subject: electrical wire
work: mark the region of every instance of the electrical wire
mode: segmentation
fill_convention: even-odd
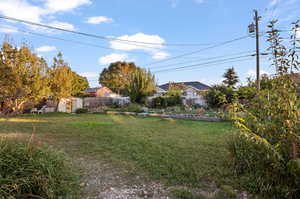
[[[187,61],[185,62],[175,63],[167,65],[158,66],[150,67],[150,69],[163,68],[167,67],[180,65],[185,64],[191,63],[199,61],[211,60],[220,58],[232,56],[237,55],[239,55],[251,53],[255,53],[255,51],[242,51],[244,52],[240,52],[232,54],[220,56],[211,57],[207,58],[203,58],[201,59],[197,58],[197,60]]]
[[[134,45],[147,48],[153,48],[155,49],[154,47],[150,47],[149,45],[157,46],[181,46],[179,47],[188,46],[202,46],[213,45],[208,43],[204,44],[194,43],[195,44],[189,43],[160,43],[146,42],[130,40],[123,39],[112,37],[103,36],[89,33],[82,32],[56,27],[49,25],[38,23],[21,19],[19,19],[3,15],[0,15],[0,18],[8,20],[15,21],[31,25],[43,27],[45,28],[57,30],[71,33],[89,37],[101,39],[111,41],[115,41],[123,43],[127,43],[129,45]],[[136,45],[138,44],[145,44],[143,45]],[[161,48],[157,48],[156,49],[160,49]],[[148,46],[146,46],[144,45],[148,45]]]
[[[248,38],[251,36],[247,35],[245,36],[244,36],[230,40],[219,43],[215,45],[213,45],[209,47],[204,48],[199,50],[187,53],[186,53],[172,57],[159,61],[150,63],[149,64],[145,64],[144,66],[148,66],[161,63],[172,60],[184,57],[190,55],[196,54],[200,52],[222,46],[233,42]]]
[[[190,68],[198,66],[206,65],[215,64],[220,62],[229,61],[241,58],[248,57],[252,56],[252,53],[251,55],[247,55],[241,56],[230,58],[218,60],[207,62],[201,63],[190,65],[174,68],[165,69],[157,71],[155,73],[167,71],[174,70],[189,68]]]

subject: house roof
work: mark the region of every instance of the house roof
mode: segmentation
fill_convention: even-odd
[[[207,85],[197,81],[192,81],[190,82],[183,82],[169,83],[161,85],[158,87],[166,91],[169,89],[170,84],[183,84],[189,87],[192,87],[200,91],[205,90],[207,90],[211,87]]]

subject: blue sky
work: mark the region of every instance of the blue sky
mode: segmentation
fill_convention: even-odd
[[[97,86],[97,81],[99,74],[110,62],[120,60],[133,61],[139,66],[148,68],[154,72],[164,69],[168,69],[212,61],[207,58],[218,56],[231,55],[235,58],[241,52],[251,51],[255,49],[255,39],[250,37],[239,41],[181,58],[165,61],[164,60],[172,57],[202,49],[221,42],[247,35],[247,27],[253,20],[253,8],[257,9],[262,17],[261,30],[265,30],[266,23],[272,17],[280,19],[279,28],[287,29],[292,21],[300,17],[300,0],[156,0],[41,0],[0,0],[0,14],[16,18],[50,25],[67,29],[126,40],[151,43],[155,43],[156,45],[137,43],[136,44],[90,38],[63,32],[50,30],[3,20],[0,20],[0,34],[2,39],[8,34],[15,44],[19,45],[26,40],[35,52],[44,57],[51,63],[53,57],[60,50],[73,70],[87,77],[90,81],[91,86]],[[185,70],[172,70],[155,73],[158,83],[163,83],[171,81],[200,81],[211,85],[222,82],[222,75],[227,67],[234,66],[243,83],[248,76],[254,77],[255,65],[255,56],[249,59],[233,63],[219,64],[195,67]],[[59,38],[78,41],[111,48],[114,49],[105,49],[37,36],[20,32],[27,31]],[[275,72],[269,66],[268,59],[262,59],[262,71],[271,74]],[[266,51],[266,37],[261,37],[261,50]],[[195,46],[168,46],[164,44],[198,44]],[[163,61],[158,64],[150,64],[159,61]],[[230,57],[218,58],[225,59]]]

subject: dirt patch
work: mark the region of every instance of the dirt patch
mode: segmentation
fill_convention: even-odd
[[[158,182],[148,182],[142,177],[138,175],[134,176],[130,176],[126,175],[124,170],[112,167],[111,163],[106,162],[101,160],[95,160],[87,158],[80,158],[74,161],[82,171],[81,185],[83,189],[82,193],[81,198],[88,199],[142,199],[146,198],[157,199],[169,199],[169,193],[168,189]]]

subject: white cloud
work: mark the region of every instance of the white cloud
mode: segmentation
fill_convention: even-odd
[[[99,77],[99,72],[83,72],[78,74],[89,79],[94,79]]]
[[[169,54],[161,50],[165,47],[163,45],[166,41],[161,37],[157,35],[149,35],[142,33],[136,33],[138,34],[130,35],[125,35],[115,38],[118,40],[113,40],[110,42],[111,48],[115,49],[116,50],[131,51],[136,50],[142,50],[149,53],[152,57],[154,59],[163,59],[169,56]]]
[[[256,76],[256,71],[251,69],[251,71],[250,69],[247,73],[247,75],[251,77]],[[263,71],[260,71],[260,74],[263,75],[264,74],[269,75],[269,73],[265,71],[261,70]]]
[[[57,48],[54,46],[42,46],[38,48],[37,47],[36,51],[41,53],[42,52],[48,52],[57,51]]]
[[[128,51],[135,50],[142,50],[151,51],[156,50],[152,48],[158,48],[156,49],[162,48],[165,41],[164,39],[157,35],[149,35],[142,33],[138,33],[130,36],[128,35],[124,35],[116,38],[119,40],[114,40],[110,42],[112,48],[119,50],[124,50]],[[132,41],[141,42],[139,43],[132,42],[132,43],[126,41]],[[117,41],[120,40],[127,40],[123,42],[124,41]],[[154,43],[152,44],[145,44],[147,43]]]
[[[108,23],[114,22],[113,21],[113,19],[105,16],[94,16],[96,17],[91,17],[86,20],[86,23],[93,24]]]
[[[45,10],[43,8],[36,6],[32,5],[26,0],[1,0],[0,3],[0,13],[2,13],[4,15],[16,18],[18,18],[35,22],[39,22],[41,21],[41,17],[44,13],[45,15]]]
[[[153,59],[164,59],[168,57],[170,55],[166,52],[160,51],[159,52],[155,52],[152,56]]]
[[[74,25],[71,24],[66,22],[54,21],[55,22],[51,22],[51,23],[47,25],[53,26],[57,28],[65,29],[73,31],[74,29],[75,31],[75,29]]]
[[[126,54],[121,54],[114,53],[107,55],[99,58],[99,63],[102,64],[108,64],[119,61],[125,61],[128,57],[128,55]]]
[[[16,27],[7,25],[4,25],[0,27],[0,32],[5,33],[17,33],[18,31],[18,29]]]
[[[68,12],[81,6],[90,4],[93,2],[90,0],[37,0],[33,1],[29,0],[0,0],[0,14],[11,17],[21,19],[38,23],[43,23],[43,18],[47,18],[48,20],[54,17],[57,12]],[[54,21],[48,25],[53,25],[57,27],[64,28],[71,30],[75,30],[74,25],[64,22]],[[29,26],[33,29],[37,31],[46,31],[42,28],[33,28],[33,26]],[[42,3],[39,5],[33,3],[38,1]]]
[[[91,2],[90,0],[46,0],[45,6],[49,11],[50,12],[67,11],[73,10],[74,9],[83,5],[87,5],[92,3]]]

